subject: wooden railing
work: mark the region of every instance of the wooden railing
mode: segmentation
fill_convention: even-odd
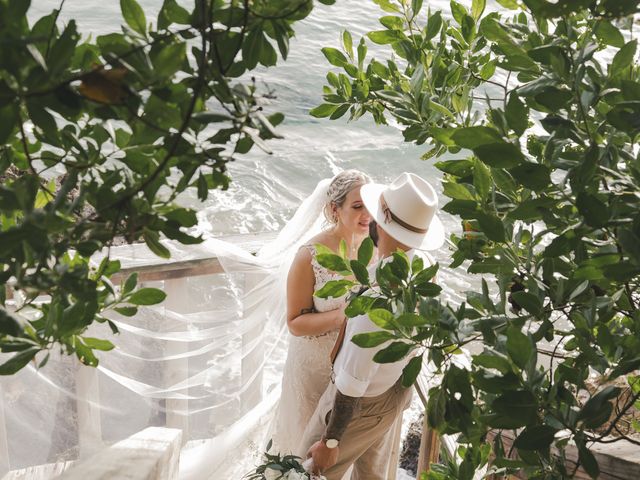
[[[186,313],[180,311],[180,300],[185,297],[188,288],[187,279],[198,276],[220,274],[225,272],[217,258],[211,256],[189,260],[167,261],[158,257],[145,264],[126,266],[110,279],[116,286],[134,272],[138,273],[139,286],[143,286],[145,282],[164,281],[163,289],[167,295],[164,306],[177,313]],[[98,369],[86,367],[74,360],[76,367],[74,375],[77,413],[79,457],[82,459],[90,457],[103,448],[100,403],[99,374]],[[10,479],[22,478],[37,479],[51,478],[74,462],[65,462],[35,466],[25,469],[10,471],[9,452],[3,402],[0,400],[0,476],[9,471],[5,478]],[[256,357],[265,353],[259,348],[254,348],[251,352],[242,356],[241,374],[245,378],[253,378],[251,385],[240,394],[243,413],[249,410],[260,400],[262,376],[255,374]],[[183,412],[188,412],[188,400],[174,399],[166,399],[164,407],[166,414],[165,425],[182,431],[181,440],[185,443],[189,436],[188,416]],[[273,236],[267,235],[245,235],[237,237],[226,237],[224,240],[238,245],[251,252],[255,252],[261,244]],[[178,372],[188,371],[188,359],[175,361],[164,372],[170,385]],[[112,247],[111,258],[117,259],[122,252],[137,248],[146,248],[142,245],[129,245],[121,247]],[[260,332],[258,328],[242,336],[242,345],[249,345]],[[251,288],[253,279],[247,279],[246,288]],[[168,354],[173,355],[185,352],[171,350]],[[173,349],[185,347],[172,345]],[[0,395],[3,388],[0,384]]]

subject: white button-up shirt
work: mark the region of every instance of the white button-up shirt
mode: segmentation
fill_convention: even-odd
[[[371,397],[380,395],[392,387],[402,374],[404,368],[412,358],[411,354],[396,362],[381,364],[373,361],[374,354],[387,347],[392,341],[388,341],[376,347],[368,348],[361,348],[351,341],[352,337],[357,334],[381,331],[385,331],[372,322],[367,315],[361,315],[348,319],[343,345],[334,363],[335,383],[338,390],[344,395],[352,397]],[[433,263],[429,256],[420,251],[419,255],[423,257],[426,265]],[[416,250],[412,249],[406,252],[410,262],[417,253]],[[376,264],[373,268],[373,275],[375,275]],[[381,261],[389,261],[390,257]]]

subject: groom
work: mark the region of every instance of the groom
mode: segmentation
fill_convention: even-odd
[[[333,354],[335,359],[333,379],[325,391],[305,431],[302,447],[308,448],[307,457],[313,457],[315,473],[322,473],[329,480],[340,480],[353,464],[352,480],[385,480],[388,469],[388,462],[394,439],[392,434],[395,421],[400,419],[411,398],[411,390],[401,386],[402,371],[411,358],[410,356],[394,363],[380,364],[373,362],[374,353],[386,347],[387,342],[375,348],[361,348],[350,341],[357,334],[382,330],[365,315],[350,318],[338,339]],[[411,262],[417,250],[430,250],[439,248],[445,239],[441,222],[435,214],[437,209],[437,195],[431,185],[419,176],[404,172],[391,185],[367,184],[360,189],[363,203],[377,224],[378,250],[383,262],[399,249],[405,251]]]

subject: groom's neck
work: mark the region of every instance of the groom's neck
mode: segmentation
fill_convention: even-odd
[[[407,251],[412,248],[401,243],[391,239],[390,239],[382,244],[379,244],[379,254],[380,258],[385,258],[391,255],[398,250]]]

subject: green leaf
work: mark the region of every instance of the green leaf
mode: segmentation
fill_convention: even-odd
[[[23,331],[22,325],[18,319],[14,315],[3,308],[0,308],[0,339],[3,335],[7,335],[17,337],[21,335]],[[0,288],[4,289],[5,285],[3,284]]]
[[[168,249],[159,241],[159,233],[148,229],[145,229],[143,236],[145,242],[150,250],[158,256],[162,258],[170,258],[170,253]]]
[[[439,32],[441,28],[443,23],[440,9],[438,10],[432,13],[427,22],[424,35],[426,41],[433,39]]]
[[[489,80],[494,74],[496,69],[496,65],[495,61],[492,60],[483,64],[480,70],[480,75],[483,80]]]
[[[146,18],[143,10],[136,0],[120,0],[120,6],[124,19],[131,28],[142,35],[146,35]]]
[[[511,358],[516,365],[522,369],[526,368],[528,362],[532,356],[534,347],[529,337],[521,332],[519,328],[511,326],[507,330],[507,350]]]
[[[330,119],[333,120],[340,118],[347,112],[351,105],[352,104],[346,103],[343,104],[338,106],[338,108],[330,115]]]
[[[123,286],[122,291],[122,295],[126,295],[133,291],[137,284],[138,278],[138,274],[139,273],[135,272],[131,274],[130,274],[128,278],[126,280]]]
[[[470,15],[465,15],[462,20],[461,29],[462,35],[464,39],[467,43],[472,43],[476,36],[476,27],[474,19]]]
[[[497,415],[488,419],[489,425],[499,428],[515,428],[527,425],[536,421],[538,406],[536,398],[531,392],[524,390],[506,392],[495,399],[491,404],[491,408]]]
[[[480,227],[485,235],[491,240],[498,242],[504,242],[506,239],[506,232],[502,220],[493,214],[481,213],[477,213],[476,216]]]
[[[593,194],[583,192],[579,192],[577,198],[576,205],[585,222],[589,225],[596,228],[604,226],[608,223],[610,215],[606,204]]]
[[[314,117],[321,118],[328,117],[334,113],[339,106],[334,104],[322,104],[310,110],[309,114]]]
[[[450,0],[450,7],[453,17],[458,24],[462,25],[463,20],[464,16],[468,13],[466,8],[455,0]]]
[[[518,147],[511,143],[503,142],[486,144],[477,147],[473,150],[476,156],[486,164],[492,167],[501,168],[510,168],[522,163],[525,159],[519,147]]]
[[[399,7],[394,4],[389,0],[373,0],[375,4],[376,4],[384,11],[394,13],[400,13],[400,11]]]
[[[579,420],[587,420],[594,416],[596,416],[603,406],[619,395],[621,390],[620,388],[609,384],[596,394],[591,397],[584,405],[580,411],[577,418]]]
[[[353,42],[351,34],[346,30],[344,30],[342,35],[343,41],[343,45],[345,50],[351,58],[354,58],[353,47]]]
[[[166,293],[159,289],[155,288],[141,288],[133,293],[130,297],[126,298],[128,302],[134,305],[154,305],[160,303],[166,299]]]
[[[132,317],[136,315],[138,311],[137,307],[115,307],[114,310],[115,311],[121,315],[129,317]]]
[[[471,13],[471,14],[473,18],[476,22],[479,20],[483,13],[485,9],[486,5],[486,0],[472,0]]]
[[[547,450],[553,441],[558,430],[552,427],[545,425],[538,425],[534,426],[528,427],[519,434],[514,443],[514,447],[518,449],[529,450]]]
[[[374,309],[369,312],[369,318],[374,324],[383,329],[392,330],[394,327],[393,321],[394,317],[392,313],[385,309],[379,309]]]
[[[87,366],[96,367],[98,364],[98,360],[95,356],[92,350],[88,347],[77,337],[74,337],[77,339],[75,343],[75,351],[76,355],[80,362]]]
[[[585,444],[580,444],[578,450],[579,448],[579,460],[581,465],[588,474],[594,479],[598,478],[600,472],[598,464],[596,459],[586,446]]]
[[[428,323],[428,319],[420,315],[415,314],[411,313],[407,313],[399,316],[396,320],[399,325],[406,327],[413,327],[420,326],[424,325]]]
[[[525,162],[518,166],[509,170],[513,177],[519,181],[524,186],[537,192],[543,190],[551,185],[550,169],[547,166],[529,162]]]
[[[331,271],[336,272],[344,272],[348,274],[351,272],[350,267],[342,257],[333,253],[331,254],[322,253],[317,255],[316,254],[316,259],[320,265]]]
[[[523,291],[516,291],[510,294],[514,301],[520,306],[530,313],[536,316],[540,316],[543,311],[543,306],[541,300],[536,296],[531,293]]]
[[[0,375],[11,375],[15,373],[21,369],[29,363],[41,349],[38,347],[31,347],[16,354],[0,366]]]
[[[502,140],[501,136],[495,129],[484,126],[476,126],[472,127],[458,128],[451,136],[452,140],[461,148],[474,149],[482,145],[493,144]]]
[[[107,340],[89,337],[81,337],[84,344],[90,348],[99,350],[104,351],[108,351],[114,349],[115,347],[111,342]]]
[[[599,19],[596,23],[594,28],[594,32],[596,36],[599,40],[605,44],[620,48],[624,45],[624,37],[618,28],[612,25],[608,20],[604,19]]]
[[[259,62],[262,49],[262,43],[266,41],[264,38],[263,32],[261,28],[254,28],[246,35],[245,39],[242,43],[242,58],[246,68],[251,70],[255,68]]]
[[[505,114],[509,127],[520,137],[528,127],[529,110],[514,91],[512,92],[506,107]]]
[[[393,30],[381,30],[379,31],[374,31],[367,33],[367,37],[373,42],[381,45],[394,43],[403,39],[403,34],[397,31]]]
[[[189,24],[191,17],[188,11],[182,7],[174,0],[164,0],[162,7],[158,15],[158,19],[157,21],[159,29],[166,29],[171,23],[184,24]]]
[[[356,297],[352,299],[348,305],[345,310],[345,315],[350,318],[360,315],[366,314],[371,308],[374,304],[376,300],[375,298],[363,295]]]
[[[492,187],[492,179],[490,169],[482,162],[477,159],[474,159],[473,168],[473,183],[476,190],[481,199],[486,200],[490,191]]]
[[[153,58],[154,72],[158,75],[164,77],[170,77],[180,70],[186,58],[186,43],[182,42],[164,44],[156,56]]]
[[[512,371],[512,367],[507,357],[503,354],[493,350],[486,349],[483,353],[473,356],[472,361],[475,364],[486,368],[495,369],[504,374],[506,374]]]
[[[358,260],[361,264],[365,265],[369,264],[373,255],[374,247],[373,241],[370,237],[366,237],[362,242],[358,249]]]
[[[349,63],[347,59],[343,53],[338,50],[334,48],[328,47],[324,47],[321,51],[332,65],[339,67],[343,67]]]
[[[442,292],[442,287],[434,283],[430,282],[428,282],[415,286],[415,290],[420,296],[425,297],[430,297],[432,298],[437,296]]]
[[[379,351],[374,355],[373,360],[374,362],[383,364],[388,363],[393,363],[402,359],[414,348],[413,344],[402,342],[394,342],[390,344],[390,345]]]
[[[18,125],[19,118],[18,113],[18,109],[16,105],[11,103],[0,108],[0,145],[4,145],[13,139],[13,133]]]
[[[446,392],[441,387],[431,388],[429,392],[427,407],[427,420],[430,427],[440,431],[445,423],[446,404],[447,404]]]
[[[505,8],[512,10],[514,10],[520,8],[518,4],[517,0],[496,0],[498,4],[499,4]]]
[[[443,182],[443,192],[446,196],[454,199],[467,200],[475,200],[474,195],[470,192],[468,188],[461,184],[453,182]]]
[[[314,293],[314,296],[321,298],[337,298],[341,297],[346,294],[353,285],[353,282],[346,280],[335,280],[328,282],[320,289]]]
[[[351,260],[350,263],[351,269],[356,279],[360,284],[365,285],[369,285],[370,280],[369,277],[369,273],[366,267],[360,262],[355,260]]]
[[[388,341],[396,338],[394,334],[390,332],[378,331],[376,332],[369,332],[365,333],[357,334],[352,337],[351,341],[360,347],[367,348],[376,347]]]
[[[423,358],[421,354],[412,358],[404,368],[402,374],[402,385],[407,388],[414,384],[421,370]]]
[[[622,48],[620,48],[614,57],[609,68],[609,76],[612,77],[617,75],[623,70],[631,65],[634,59],[635,54],[637,47],[637,41],[638,40],[634,39],[625,44]]]

